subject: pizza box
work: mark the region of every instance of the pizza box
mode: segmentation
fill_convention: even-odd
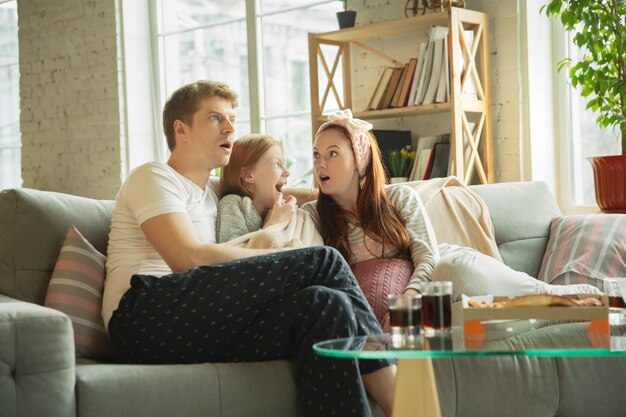
[[[485,340],[500,334],[510,336],[511,329],[523,332],[535,327],[538,321],[578,322],[585,321],[591,322],[586,331],[591,334],[599,333],[609,335],[610,331],[609,322],[609,303],[608,296],[604,294],[577,294],[562,296],[571,299],[595,298],[601,301],[602,306],[530,306],[505,308],[483,307],[469,307],[469,300],[484,301],[489,303],[510,300],[515,297],[483,296],[462,296],[462,305],[465,339],[478,346]],[[504,328],[508,332],[499,332]]]
[[[582,321],[589,321],[595,319],[604,319],[608,321],[609,304],[608,297],[604,294],[575,294],[562,297],[578,300],[593,298],[600,300],[602,306],[536,306],[501,308],[497,308],[485,307],[481,308],[469,306],[469,300],[492,302],[496,302],[510,300],[516,297],[509,297],[487,296],[476,297],[462,296],[463,310],[463,321],[509,320],[528,319],[563,320]]]

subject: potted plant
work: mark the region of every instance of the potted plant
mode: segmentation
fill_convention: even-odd
[[[408,145],[400,149],[396,149],[385,152],[383,158],[390,178],[390,182],[392,183],[407,182],[415,159],[415,152],[411,151],[411,146]]]
[[[552,0],[541,9],[550,17],[559,18],[566,30],[575,32],[574,43],[586,52],[584,57],[570,67],[569,76],[574,86],[582,89],[581,95],[588,98],[587,108],[591,108],[597,115],[596,124],[602,128],[610,127],[619,132],[621,139],[621,155],[596,157],[589,158],[593,166],[597,203],[602,210],[610,210],[622,211],[626,209],[626,26],[626,2],[622,0]],[[558,67],[560,71],[571,64],[571,58],[560,61]]]
[[[356,11],[347,10],[347,0],[343,0],[344,10],[336,13],[338,21],[339,28],[341,29],[353,27],[355,26],[356,15]]]

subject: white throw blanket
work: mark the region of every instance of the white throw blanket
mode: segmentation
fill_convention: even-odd
[[[313,221],[305,211],[301,210],[296,210],[296,214],[291,221],[272,225],[262,229],[243,235],[228,242],[226,244],[240,247],[264,249],[273,248],[283,248],[293,241],[301,242],[304,247],[315,246],[320,246],[324,244],[321,236],[317,230]]]

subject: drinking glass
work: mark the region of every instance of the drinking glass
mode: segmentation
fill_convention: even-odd
[[[422,303],[420,295],[389,294],[388,297],[388,303],[392,341],[393,348],[410,348],[414,346],[420,333],[422,319],[421,314]]]
[[[446,281],[438,281],[436,282],[425,282],[420,285],[420,289],[422,297],[422,324],[425,336],[430,337],[436,334],[449,331],[451,327],[451,309],[452,287],[452,282]]]

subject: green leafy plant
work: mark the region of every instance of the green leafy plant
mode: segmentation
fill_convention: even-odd
[[[395,149],[384,153],[384,160],[390,177],[408,177],[411,171],[415,158],[415,152],[412,151],[410,146],[408,145],[400,149]]]
[[[620,131],[622,156],[626,154],[626,0],[552,0],[540,9],[549,17],[559,18],[566,30],[575,32],[574,43],[585,52],[581,60],[573,64],[572,59],[565,59],[559,62],[558,67],[559,71],[569,67],[569,76],[574,87],[580,87],[582,96],[588,98],[587,108],[597,113],[596,123],[600,128],[612,127]]]

